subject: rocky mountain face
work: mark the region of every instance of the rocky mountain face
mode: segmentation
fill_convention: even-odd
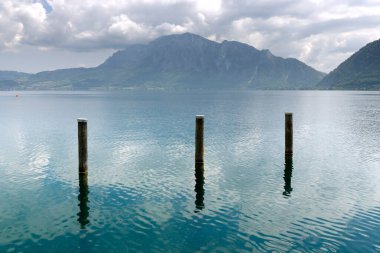
[[[208,40],[195,34],[185,33],[186,34],[163,36],[147,44],[139,44],[131,45],[115,53],[102,64],[95,68],[80,68],[41,72],[31,76],[25,81],[20,84],[20,88],[29,89],[72,89],[76,90],[97,89],[226,89],[312,89],[326,75],[295,59],[286,59],[274,56],[269,50],[260,50],[243,43],[231,41],[224,41],[220,43]]]
[[[355,53],[326,76],[317,86],[317,88],[324,89],[335,89],[358,90],[380,90],[380,40],[378,40],[368,44]]]
[[[223,88],[236,89],[240,88],[259,89],[288,89],[311,88],[323,78],[324,74],[315,70],[296,59],[285,59],[275,56],[268,50],[258,50],[246,44],[236,42],[224,41],[220,43],[208,40],[197,35],[187,33],[180,35],[174,35],[162,37],[146,45],[133,45],[122,51],[118,51],[97,69],[107,69],[116,73],[123,72],[123,78],[116,77],[115,84],[123,80],[128,80],[128,84],[135,86],[173,88]]]

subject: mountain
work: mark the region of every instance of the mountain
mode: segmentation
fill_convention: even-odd
[[[0,80],[10,80],[21,79],[29,77],[31,74],[21,72],[13,71],[0,71]]]
[[[295,59],[286,59],[275,56],[268,50],[260,50],[243,43],[232,41],[214,42],[197,35],[189,33],[184,34],[163,36],[147,44],[137,44],[131,45],[115,53],[102,64],[94,68],[80,68],[41,72],[31,76],[19,86],[24,89],[72,89],[76,90],[97,89],[134,89],[138,88],[149,89],[311,89],[326,75]]]
[[[317,86],[317,88],[325,89],[368,90],[380,90],[380,40],[377,40],[368,44],[355,53],[326,76]]]
[[[246,44],[232,41],[214,42],[197,35],[186,33],[181,35],[173,35],[161,37],[147,45],[133,45],[121,51],[117,52],[97,68],[118,73],[122,76],[115,76],[112,81],[115,85],[122,80],[128,80],[127,83],[136,86],[174,88],[229,88],[274,89],[292,89],[313,87],[324,75],[301,62],[295,59],[285,59],[272,55],[268,49],[260,51]]]
[[[14,71],[0,71],[0,90],[10,90],[15,89],[19,87],[20,83],[25,82],[30,76],[30,74]]]

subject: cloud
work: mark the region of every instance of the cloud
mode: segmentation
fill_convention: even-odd
[[[42,31],[42,26],[44,25],[44,21],[46,17],[44,8],[40,4],[36,3],[26,3],[14,1],[2,1],[0,4],[0,48],[4,48],[11,49],[21,43],[26,38],[32,38],[39,35],[32,32],[36,31]]]
[[[367,43],[378,38],[380,19],[380,5],[374,0],[351,1],[335,0],[259,0],[255,1],[217,0],[204,1],[200,0],[110,0],[106,1],[94,0],[2,0],[0,4],[0,50],[16,50],[20,47],[27,46],[42,48],[62,49],[80,52],[107,49],[118,49],[132,43],[146,43],[160,36],[175,33],[191,32],[220,41],[225,39],[241,41],[261,49],[270,49],[274,54],[284,57],[295,57],[321,70],[330,71],[351,54]]]

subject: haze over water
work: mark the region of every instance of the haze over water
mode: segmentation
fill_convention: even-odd
[[[151,92],[104,93],[98,92],[23,92],[16,98],[14,92],[0,92],[0,252],[251,252],[283,251],[313,252],[327,251],[350,252],[375,252],[380,250],[380,145],[380,92],[298,91],[189,92]],[[79,191],[77,141],[77,121],[80,116],[88,119],[89,172],[88,185]],[[204,180],[195,180],[194,155],[195,114],[205,114],[205,151]],[[284,153],[284,112],[293,112],[294,136],[294,158],[285,164]]]

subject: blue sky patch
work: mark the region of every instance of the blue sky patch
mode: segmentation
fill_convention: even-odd
[[[35,0],[35,2],[41,3],[48,14],[49,13],[53,11],[53,10],[52,6],[45,0]]]

